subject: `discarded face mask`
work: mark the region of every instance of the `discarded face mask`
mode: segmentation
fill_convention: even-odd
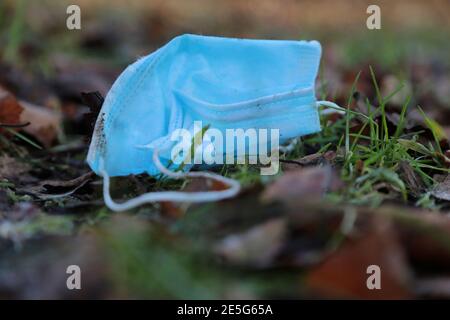
[[[110,209],[117,211],[126,210],[147,202],[162,201],[178,201],[195,202],[214,201],[231,197],[239,193],[239,182],[208,172],[174,172],[166,169],[171,160],[170,151],[176,142],[172,141],[171,134],[178,129],[186,129],[192,131],[194,122],[199,121],[221,131],[234,128],[279,129],[280,144],[292,138],[321,131],[314,85],[320,62],[321,45],[316,41],[248,40],[192,35],[184,35],[175,38],[162,48],[130,65],[116,81],[107,96],[97,120],[87,159],[92,170],[105,178],[103,187],[105,202]],[[115,203],[109,195],[109,177],[145,173],[153,176],[161,173],[176,179],[187,177],[205,177],[218,180],[228,186],[227,190],[202,192],[151,192],[122,203]]]

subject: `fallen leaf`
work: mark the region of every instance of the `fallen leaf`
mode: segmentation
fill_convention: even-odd
[[[290,160],[286,160],[280,159],[281,164],[281,168],[285,171],[294,170],[306,166],[313,165],[317,165],[331,162],[336,156],[335,151],[328,151],[324,153],[316,153],[305,156],[299,159]]]
[[[450,269],[450,220],[445,215],[429,212],[425,212],[421,210],[404,210],[403,214],[396,217],[395,224],[399,233],[399,238],[408,256],[408,259],[413,262],[414,266],[419,269],[424,268],[429,271],[445,271]],[[392,209],[397,214],[402,211],[400,208]]]
[[[14,96],[5,90],[0,87],[0,124],[15,125],[20,123],[21,119],[21,115],[23,111],[23,107],[22,107]]]
[[[402,179],[414,197],[419,197],[422,193],[425,188],[425,187],[421,179],[409,163],[405,161],[401,161],[399,165],[400,171],[400,175]]]
[[[335,298],[389,299],[402,299],[412,297],[409,285],[411,278],[411,274],[402,248],[397,240],[394,228],[388,219],[373,216],[367,227],[358,238],[349,239],[336,251],[327,258],[316,268],[311,271],[307,277],[307,284],[312,291],[324,297]],[[369,275],[367,271],[370,265],[380,266],[381,272],[381,289],[370,290],[367,285]]]
[[[228,189],[229,187],[225,184],[219,181],[210,179],[202,178],[192,178],[185,188],[183,188],[183,191],[188,192],[210,191],[219,191]]]
[[[388,96],[398,88],[402,83],[402,81],[394,75],[388,74],[383,77],[381,87],[381,95],[384,97]],[[389,100],[389,103],[395,105],[399,106],[403,104],[410,94],[412,96],[412,88],[410,82],[403,82],[403,88]]]
[[[389,122],[393,125],[397,127],[400,123],[401,121],[401,117],[399,113],[386,113],[386,116]],[[409,130],[419,123],[417,123],[408,117],[405,117],[403,120],[403,128]]]
[[[400,139],[398,139],[398,143],[400,144],[408,150],[412,150],[421,154],[431,156],[433,155],[433,152],[428,149],[422,144],[412,140]]]
[[[286,221],[283,219],[273,219],[256,226],[243,233],[230,235],[221,240],[215,247],[215,252],[219,255],[227,262],[234,265],[242,265],[262,268],[268,266],[282,245],[286,234]]]
[[[326,191],[338,189],[340,185],[340,181],[331,167],[327,166],[322,167],[313,167],[294,170],[286,173],[266,188],[262,195],[262,200],[266,202],[277,201],[302,200],[306,199],[310,200],[320,198]]]
[[[161,201],[160,204],[161,214],[170,218],[178,219],[179,218],[183,217],[186,211],[185,207],[179,204],[173,202],[167,201]]]
[[[74,193],[88,183],[96,175],[92,172],[89,172],[79,177],[68,181],[50,180],[43,181],[35,186],[19,188],[16,190],[20,192],[31,195],[42,200],[46,200],[66,197]]]
[[[24,108],[20,118],[20,122],[25,123],[29,122],[31,124],[22,129],[33,136],[41,143],[46,147],[50,147],[57,138],[61,130],[61,116],[57,113],[49,109],[32,104],[24,101],[20,101],[20,105]]]
[[[215,180],[203,178],[192,178],[185,186],[182,190],[184,192],[191,192],[214,191],[219,191],[228,189],[228,186],[221,182]],[[187,203],[179,203],[168,201],[164,201],[160,203],[161,213],[165,216],[176,219],[182,217],[191,204]]]
[[[433,190],[431,191],[431,195],[432,195],[438,199],[443,200],[450,201],[450,175],[448,175],[445,179],[445,180],[437,184]]]

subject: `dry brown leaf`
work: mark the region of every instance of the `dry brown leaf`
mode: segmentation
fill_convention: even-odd
[[[437,185],[431,192],[432,195],[437,198],[441,200],[443,200],[450,201],[450,175],[448,175],[443,181],[438,184]]]
[[[301,200],[306,199],[311,200],[319,198],[328,190],[339,188],[340,182],[332,168],[328,166],[322,167],[313,167],[300,169],[287,172],[268,187],[265,190],[262,195],[262,200],[267,202],[276,201],[276,200],[280,201]]]
[[[81,176],[71,180],[46,180],[42,182],[35,186],[19,188],[18,190],[22,193],[29,194],[43,200],[59,198],[68,196],[74,193],[85,185],[92,180],[95,175],[92,171],[87,173]]]
[[[33,136],[41,143],[46,147],[50,147],[57,138],[61,130],[61,123],[62,119],[60,115],[52,110],[41,107],[24,101],[20,101],[21,106],[23,107],[23,111],[20,118],[20,122],[25,123],[29,122],[31,124],[23,128],[23,130]]]
[[[202,178],[192,178],[190,181],[183,190],[183,191],[188,192],[211,191],[219,191],[228,189],[227,185],[219,181],[210,179]]]
[[[183,188],[182,192],[193,192],[212,191],[216,191],[225,190],[229,187],[219,181],[203,178],[192,178],[187,185]],[[168,201],[164,201],[160,203],[161,213],[165,216],[176,219],[183,217],[186,211],[190,205],[189,203],[179,203]]]
[[[413,196],[418,197],[421,195],[425,187],[421,179],[416,173],[412,167],[409,163],[405,161],[401,161],[399,165],[402,180],[404,181],[408,188],[411,192]]]
[[[28,124],[21,129],[34,137],[45,146],[48,147],[56,140],[61,130],[61,116],[57,113],[51,110],[23,101],[16,100],[16,97],[4,89],[0,88],[0,124],[15,125]]]
[[[373,217],[370,222],[367,229],[358,238],[349,240],[341,247],[333,253],[320,265],[307,276],[307,284],[311,290],[324,297],[337,298],[387,299],[398,299],[411,297],[409,286],[411,275],[404,253],[396,237],[395,231],[389,220],[378,217]],[[381,289],[368,290],[367,283],[368,276],[367,268],[372,265],[378,265],[381,270]]]
[[[396,75],[388,74],[383,77],[381,87],[381,93],[384,98],[397,89],[402,83],[402,82]],[[412,95],[412,85],[408,82],[403,82],[403,88],[402,90],[395,95],[390,98],[389,103],[397,106],[401,106],[408,97],[408,96]]]
[[[413,261],[415,266],[425,266],[430,270],[448,270],[450,267],[450,219],[441,214],[419,211],[408,210],[403,214],[408,216],[409,219],[400,218],[396,219],[396,226],[399,232],[402,244],[405,249],[410,260]],[[400,208],[395,211],[399,212]]]
[[[22,107],[14,96],[0,87],[0,124],[20,124],[21,120],[21,115],[23,111]]]
[[[295,170],[300,168],[304,166],[316,165],[330,162],[335,159],[336,155],[335,151],[328,151],[324,153],[316,153],[308,155],[298,159],[290,160],[280,160],[282,170],[285,171]]]
[[[214,251],[231,264],[258,267],[266,267],[277,253],[282,246],[286,233],[286,221],[283,219],[274,219],[256,226],[243,233],[230,235],[226,237],[217,244]]]
[[[160,204],[161,214],[170,218],[177,219],[183,217],[185,213],[185,206],[181,205],[180,204],[168,201],[161,201]]]

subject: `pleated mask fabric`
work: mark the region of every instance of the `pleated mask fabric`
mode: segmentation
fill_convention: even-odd
[[[192,131],[194,122],[199,121],[206,125],[224,132],[228,129],[279,129],[280,144],[292,138],[321,131],[318,110],[314,87],[321,56],[321,47],[318,41],[263,40],[225,38],[186,34],[175,38],[159,49],[133,63],[118,77],[107,96],[97,119],[87,158],[88,163],[94,172],[107,178],[117,176],[146,173],[154,176],[161,173],[167,173],[155,160],[155,149],[164,167],[170,162],[170,151],[175,142],[170,139],[172,132],[181,128]]]

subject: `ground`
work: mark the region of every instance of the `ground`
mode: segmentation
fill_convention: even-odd
[[[22,1],[0,2],[0,207],[0,298],[370,298],[450,298],[450,91],[448,27],[449,2],[379,1],[383,17],[381,30],[366,29],[366,2],[298,1],[214,1],[131,1],[127,7],[119,2],[77,1],[82,10],[82,30],[66,30],[66,2]],[[324,50],[316,89],[318,98],[333,101],[347,109],[346,113],[321,116],[322,132],[296,139],[291,150],[280,154],[281,168],[279,175],[263,177],[255,165],[227,165],[213,170],[240,181],[244,189],[236,198],[214,203],[189,205],[166,202],[147,205],[117,214],[104,207],[101,178],[92,173],[84,160],[101,103],[115,79],[127,65],[183,32],[239,37],[289,39],[319,39]],[[142,175],[114,178],[112,188],[115,199],[127,199],[147,191],[168,190],[198,191],[223,188],[202,179],[181,182]],[[82,290],[67,290],[67,267],[71,265],[78,265],[82,272]],[[381,290],[367,288],[372,266],[381,267]]]

